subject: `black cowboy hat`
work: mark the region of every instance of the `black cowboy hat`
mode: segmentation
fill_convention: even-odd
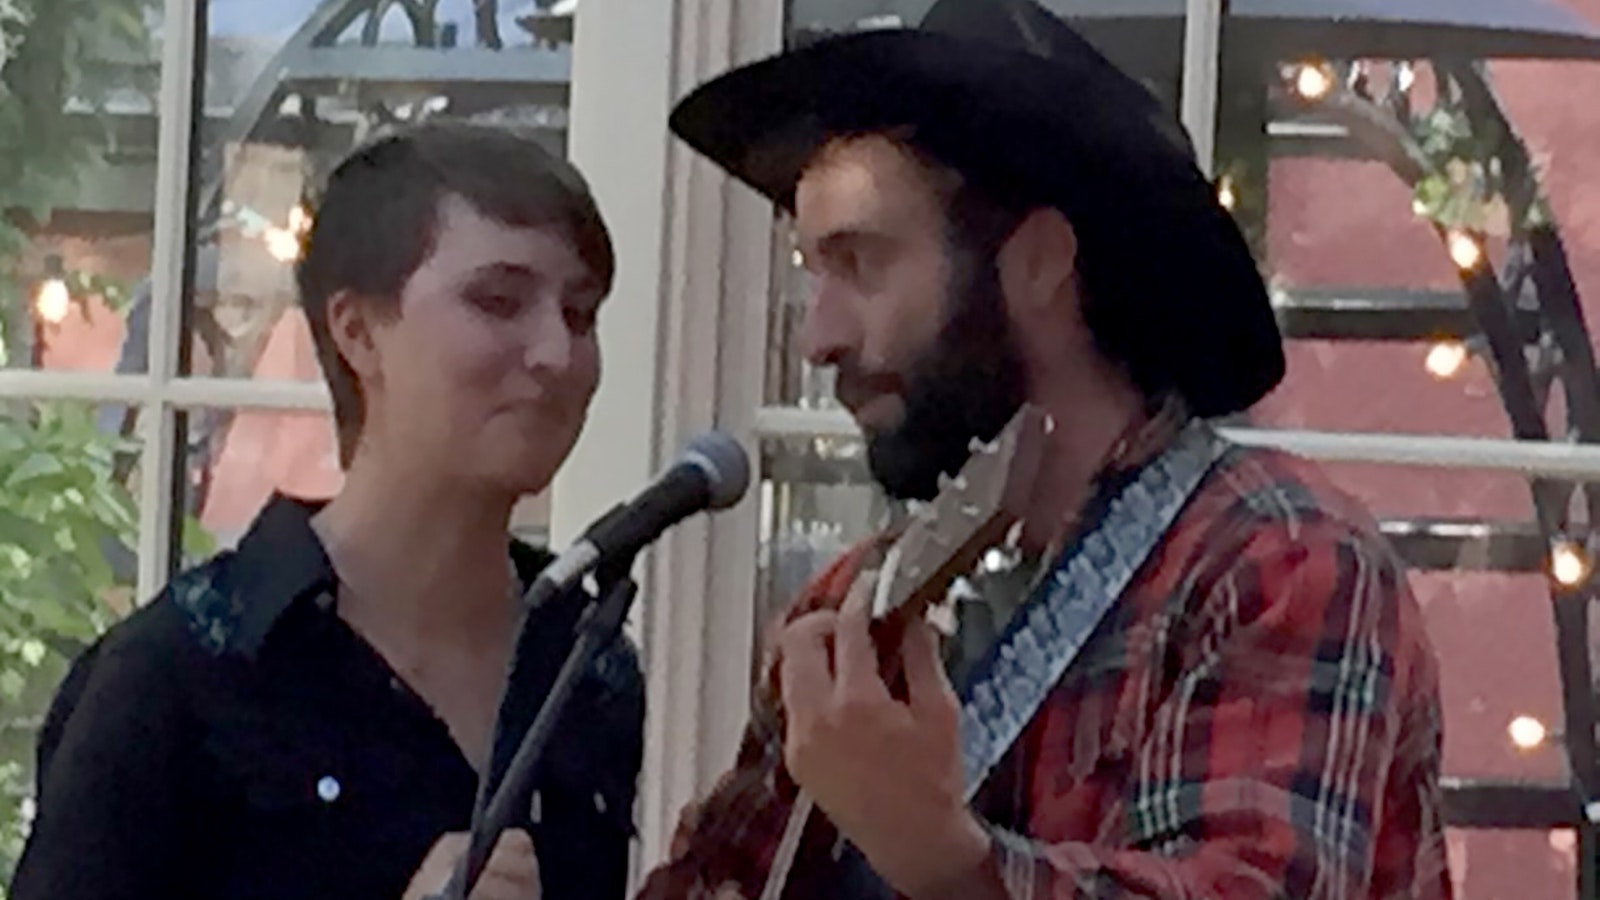
[[[701,86],[678,104],[670,118],[671,129],[689,145],[784,208],[792,210],[800,169],[823,142],[842,134],[909,131],[918,147],[1001,201],[1025,208],[1057,207],[1072,223],[1079,239],[1079,271],[1095,303],[1088,322],[1105,353],[1127,364],[1144,389],[1177,388],[1197,415],[1212,417],[1243,411],[1279,383],[1285,368],[1281,338],[1262,277],[1236,224],[1196,165],[1182,129],[1145,88],[1114,66],[1054,15],[1029,0],[941,0],[918,27],[878,30],[830,38],[731,71]]]

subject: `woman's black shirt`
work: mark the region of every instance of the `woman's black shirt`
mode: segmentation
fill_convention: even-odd
[[[39,746],[39,812],[12,886],[11,900],[154,898],[397,900],[439,835],[468,829],[478,779],[441,720],[331,608],[337,578],[309,522],[315,507],[279,496],[269,504],[236,549],[176,578],[157,600],[120,624],[76,661],[48,715]],[[625,896],[636,781],[642,759],[643,687],[636,653],[623,637],[599,658],[572,699],[533,792],[521,802],[539,856],[545,900],[600,900]],[[588,598],[577,592],[530,614],[521,636],[493,750],[492,781],[497,785],[571,646],[574,622]],[[551,559],[547,553],[513,541],[510,555],[525,585]]]

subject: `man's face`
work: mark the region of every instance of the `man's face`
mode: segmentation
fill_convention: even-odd
[[[972,250],[951,242],[942,192],[932,172],[888,138],[865,137],[829,145],[805,172],[796,191],[796,228],[814,289],[802,332],[806,355],[816,365],[836,366],[838,399],[851,411],[867,438],[872,472],[891,497],[931,499],[940,473],[954,474],[966,460],[971,438],[991,439],[1013,415],[1025,396],[1022,366],[1010,335],[991,250]]]

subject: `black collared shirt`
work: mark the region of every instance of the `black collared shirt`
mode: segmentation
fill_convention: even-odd
[[[76,661],[48,715],[39,746],[39,813],[12,886],[12,900],[319,898],[397,900],[439,835],[468,829],[478,778],[440,719],[331,608],[337,578],[310,525],[311,506],[275,497],[237,549],[175,579],[158,599],[120,624]],[[598,659],[576,692],[531,794],[521,804],[539,856],[545,900],[607,900],[625,895],[634,794],[642,755],[643,689],[636,654],[621,638]],[[564,659],[585,597],[574,593],[530,614],[519,642],[494,748],[491,780],[497,785]],[[525,584],[549,561],[546,553],[512,541],[511,558]]]

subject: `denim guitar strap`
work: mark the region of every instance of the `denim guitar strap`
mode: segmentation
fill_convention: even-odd
[[[1053,573],[1041,584],[975,668],[960,691],[962,752],[969,802],[1016,741],[1110,609],[1157,546],[1207,474],[1230,445],[1204,423],[1194,422],[1111,501],[1101,521],[1065,552]]]

